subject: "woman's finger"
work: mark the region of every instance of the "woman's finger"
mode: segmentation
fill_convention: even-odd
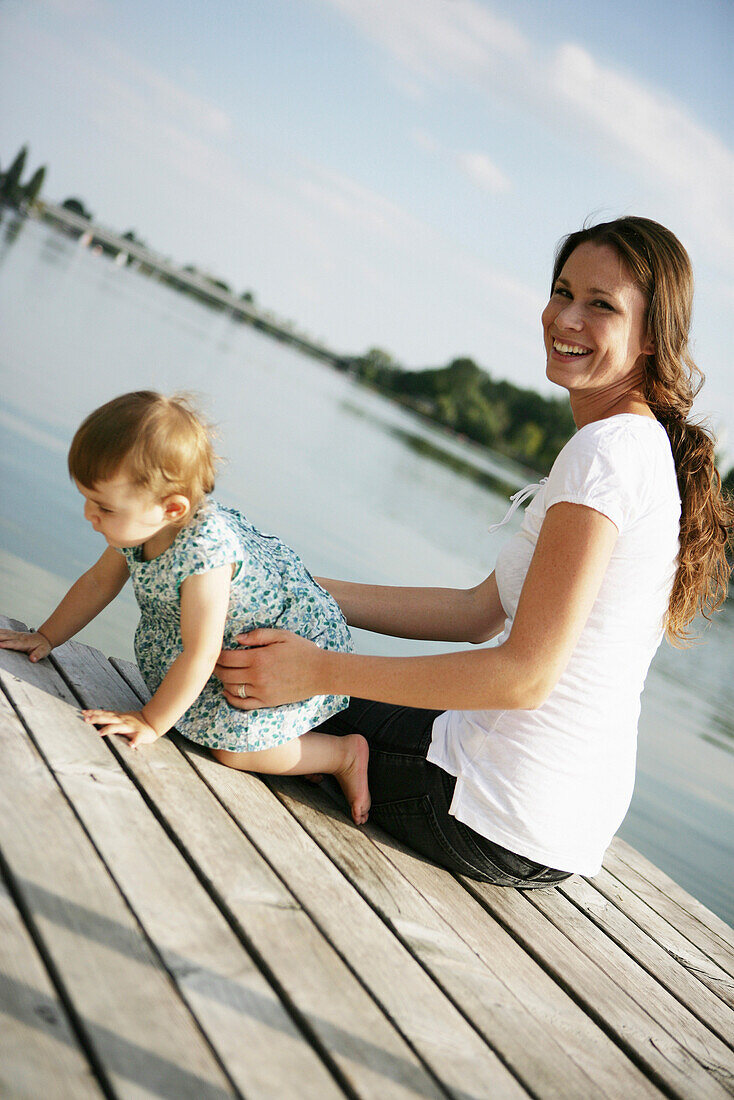
[[[260,709],[267,705],[259,697],[249,694],[244,699],[234,692],[230,691],[225,688],[224,693],[225,697],[230,705],[240,710],[249,711]]]
[[[282,642],[289,636],[291,632],[284,630],[273,628],[266,628],[257,628],[249,632],[238,635],[235,640],[242,646],[262,646]]]

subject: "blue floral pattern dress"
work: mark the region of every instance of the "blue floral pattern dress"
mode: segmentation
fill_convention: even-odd
[[[348,626],[336,602],[312,577],[296,553],[274,536],[261,533],[240,513],[207,498],[167,550],[149,562],[142,559],[142,547],[123,548],[141,615],[135,637],[136,659],[148,687],[154,693],[183,647],[180,629],[180,586],[187,577],[230,563],[234,565],[223,647],[234,648],[237,634],[263,626],[291,630],[325,649],[351,652],[353,647]],[[349,699],[344,696],[316,696],[304,701],[250,711],[238,710],[227,703],[220,680],[212,676],[195,702],[176,723],[176,728],[191,740],[208,747],[237,751],[256,751],[286,743],[347,707]]]

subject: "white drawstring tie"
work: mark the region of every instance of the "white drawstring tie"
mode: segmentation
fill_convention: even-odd
[[[539,481],[541,482],[528,484],[510,497],[511,504],[503,519],[497,523],[489,526],[488,531],[493,533],[507,523],[521,504],[529,497],[534,495],[547,481],[547,476]]]

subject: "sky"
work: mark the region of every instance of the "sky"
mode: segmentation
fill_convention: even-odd
[[[715,423],[727,464],[734,463],[734,364],[731,332],[734,309],[734,5],[728,0],[584,0],[80,0],[1,0],[0,16],[0,167],[5,167],[23,143],[30,145],[28,169],[47,164],[44,198],[80,197],[102,225],[135,232],[159,253],[209,271],[337,351],[357,354],[378,345],[408,367],[438,366],[466,354],[495,376],[548,392],[539,324],[557,241],[586,221],[637,213],[667,224],[688,248],[697,278],[692,350],[708,379],[694,409]]]

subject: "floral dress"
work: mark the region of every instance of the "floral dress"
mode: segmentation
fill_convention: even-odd
[[[187,577],[230,563],[235,564],[222,647],[234,648],[236,635],[262,626],[291,630],[325,649],[352,652],[350,631],[336,602],[312,577],[296,553],[275,537],[261,533],[240,513],[207,498],[168,549],[151,561],[142,561],[142,547],[123,548],[141,615],[135,638],[136,659],[150,692],[156,692],[171,665],[183,649],[180,628],[180,586]],[[237,751],[256,751],[286,743],[347,707],[349,699],[344,696],[316,696],[304,701],[250,711],[238,710],[227,703],[220,681],[212,675],[195,702],[176,723],[176,728],[191,740],[208,747]]]

